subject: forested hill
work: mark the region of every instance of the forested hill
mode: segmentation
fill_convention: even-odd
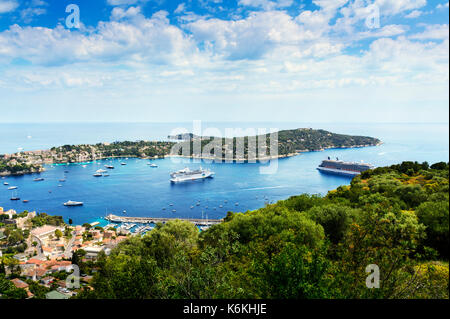
[[[332,133],[328,131],[319,129],[320,130],[308,129],[297,129],[293,130],[283,130],[277,133],[280,146],[280,154],[290,153],[298,151],[309,151],[320,150],[328,148],[341,148],[354,147],[373,146],[381,143],[380,139],[364,136],[356,136]]]
[[[120,244],[108,257],[102,256],[94,267],[96,272],[90,288],[86,288],[78,297],[85,298],[343,298],[449,298],[448,286],[449,282],[449,163],[438,163],[430,166],[426,163],[405,162],[398,165],[370,170],[354,178],[349,186],[341,186],[324,197],[304,194],[286,199],[254,211],[229,213],[223,222],[202,232],[188,222],[175,221],[160,225],[143,237],[134,237]],[[376,289],[367,289],[366,282],[368,265],[378,265],[381,285]]]
[[[356,136],[333,133],[322,129],[317,130],[309,128],[298,128],[300,129],[284,130],[277,132],[277,140],[271,142],[271,134],[230,138],[220,138],[209,136],[204,136],[200,137],[192,134],[184,134],[176,136],[168,136],[172,138],[183,140],[183,143],[191,143],[190,147],[184,149],[190,149],[190,155],[198,157],[205,157],[209,150],[211,157],[233,158],[234,159],[238,158],[237,150],[243,149],[243,154],[245,159],[252,159],[270,156],[285,156],[294,155],[299,152],[318,151],[330,148],[343,148],[362,147],[379,145],[382,142],[376,138],[364,136]],[[258,145],[258,150],[249,149],[249,138],[253,138],[255,143]],[[201,154],[196,154],[194,142],[201,140]],[[276,153],[270,149],[274,146],[278,147]],[[215,144],[220,151],[219,152],[212,148]],[[265,143],[266,148],[260,148]],[[178,155],[182,155],[181,148]]]

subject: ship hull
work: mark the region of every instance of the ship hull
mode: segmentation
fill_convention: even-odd
[[[213,174],[211,173],[204,173],[206,174],[201,174],[189,176],[178,177],[174,177],[170,179],[171,183],[178,183],[192,181],[198,180],[202,180],[213,177]]]
[[[350,171],[336,169],[323,167],[318,167],[317,170],[318,170],[322,173],[336,175],[348,177],[354,177],[360,174],[360,172]]]

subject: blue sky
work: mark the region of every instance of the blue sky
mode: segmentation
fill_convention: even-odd
[[[449,1],[413,0],[179,0],[0,0],[0,122],[122,121],[171,122],[196,120],[219,121],[380,122],[447,122],[449,98]],[[80,9],[80,29],[66,27],[66,7],[75,3]]]

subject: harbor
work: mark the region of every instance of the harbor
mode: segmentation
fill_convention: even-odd
[[[174,220],[178,219],[179,220],[191,222],[197,226],[209,226],[221,223],[224,219],[213,219],[191,218],[171,218],[149,217],[140,217],[120,216],[109,214],[105,219],[113,223],[125,223],[146,224],[150,224],[165,223]]]

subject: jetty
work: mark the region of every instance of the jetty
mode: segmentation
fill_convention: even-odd
[[[223,222],[223,219],[212,219],[190,218],[171,218],[149,217],[140,217],[118,216],[111,214],[104,218],[110,222],[117,223],[138,223],[145,224],[154,223],[152,224],[161,223],[165,223],[174,220],[178,219],[179,220],[191,222],[197,226],[209,226]]]

